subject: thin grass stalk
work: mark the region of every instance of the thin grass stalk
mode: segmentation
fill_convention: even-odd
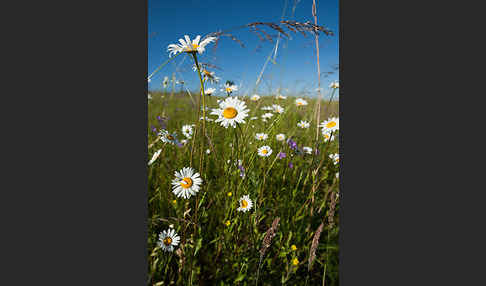
[[[317,58],[317,66],[318,86],[318,95],[317,110],[317,114],[316,123],[318,124],[320,121],[320,111],[321,95],[321,90],[320,73],[321,75],[320,68],[320,61],[319,46],[318,33],[314,33],[315,35],[315,39]],[[317,22],[316,5],[315,0],[313,0],[312,11],[312,12],[314,19],[315,24],[317,27]],[[316,127],[316,142],[318,141],[319,135],[319,129],[320,128]]]

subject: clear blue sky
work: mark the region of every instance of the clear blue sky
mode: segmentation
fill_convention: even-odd
[[[302,22],[309,21],[314,22],[312,15],[312,0],[240,0],[196,0],[180,1],[148,0],[148,70],[149,74],[168,59],[167,45],[175,43],[186,34],[192,39],[198,35],[203,35],[221,30],[228,30],[245,44],[244,49],[227,37],[222,37],[215,52],[211,51],[213,44],[207,45],[205,53],[198,58],[200,62],[210,62],[221,69],[212,69],[222,79],[219,84],[208,86],[215,87],[219,91],[221,85],[228,79],[241,86],[239,94],[243,94],[247,91],[251,92],[268,55],[275,45],[268,42],[262,43],[257,36],[248,29],[230,29],[253,22],[278,22],[284,13],[284,19]],[[310,34],[306,37],[289,31],[292,40],[281,40],[275,65],[270,62],[267,66],[257,92],[263,95],[279,87],[289,90],[283,95],[290,95],[305,91],[310,96],[314,95],[317,87],[317,68],[314,37]],[[333,66],[339,65],[339,0],[317,1],[318,24],[333,30],[335,36],[327,36],[321,32],[319,39],[321,72],[331,71]],[[149,90],[161,89],[164,76],[170,76],[179,67],[176,79],[184,81],[190,90],[198,90],[199,80],[196,73],[192,71],[193,59],[187,55],[181,55],[155,75],[149,85]],[[327,87],[332,80],[338,80],[338,70],[328,77],[322,75],[321,84],[327,94]],[[275,31],[265,28],[267,32],[276,35]],[[286,1],[288,6],[284,11]]]

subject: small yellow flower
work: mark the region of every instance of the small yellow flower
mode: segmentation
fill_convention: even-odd
[[[226,226],[230,226],[231,223],[228,219],[225,223]]]
[[[292,245],[291,248],[292,251],[296,251],[297,249],[298,248],[294,245]]]
[[[232,195],[232,192],[228,192],[227,195],[229,197],[233,196]]]
[[[175,204],[177,203],[177,200],[173,200],[172,203]]]
[[[299,264],[299,260],[296,258],[295,257],[292,261],[292,263],[295,267],[296,266]]]

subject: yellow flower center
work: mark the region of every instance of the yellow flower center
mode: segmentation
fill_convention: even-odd
[[[245,200],[242,200],[241,205],[242,208],[247,208],[248,204],[249,203]]]
[[[168,237],[166,237],[163,241],[163,243],[167,246],[169,246],[172,242],[172,238]]]
[[[297,105],[302,105],[302,102],[297,102]]]
[[[269,152],[265,149],[263,149],[262,151],[262,155],[263,153],[264,155],[268,153]]]
[[[297,248],[295,245],[292,245],[291,248],[294,252]]]
[[[327,139],[329,139],[329,135],[325,134],[324,137]]]
[[[174,140],[174,137],[171,135],[169,134],[165,137],[170,140]]]
[[[336,158],[336,162],[338,163],[339,162],[339,158]]]
[[[296,258],[295,257],[292,261],[293,265],[298,265],[299,263],[298,259]]]
[[[230,225],[230,221],[228,221],[230,220],[226,221],[225,225],[226,223],[226,226],[228,226]]]
[[[192,48],[195,50],[200,46],[197,44],[192,44]]]
[[[183,178],[183,179],[180,183],[180,184],[183,188],[187,188],[191,187],[193,183],[191,178],[185,177],[187,178]]]
[[[238,113],[236,109],[232,107],[227,107],[223,112],[223,116],[228,119],[231,119],[236,117]]]
[[[331,128],[337,125],[338,124],[334,121],[332,121],[326,124],[326,128]]]
[[[228,192],[227,194],[230,198],[232,196],[232,192]]]
[[[231,87],[226,87],[226,91],[227,93],[231,93],[232,91]]]

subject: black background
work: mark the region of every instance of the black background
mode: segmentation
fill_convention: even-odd
[[[23,2],[1,10],[12,17],[4,22],[3,44],[2,143],[1,215],[2,219],[2,285],[145,285],[147,281],[146,249],[147,73],[147,1],[101,1],[63,2]],[[484,59],[482,9],[467,6],[466,2],[376,1],[344,1],[340,3],[340,101],[341,136],[340,281],[342,285],[484,285],[483,264],[484,254],[484,201],[477,197],[484,192],[483,129]]]

